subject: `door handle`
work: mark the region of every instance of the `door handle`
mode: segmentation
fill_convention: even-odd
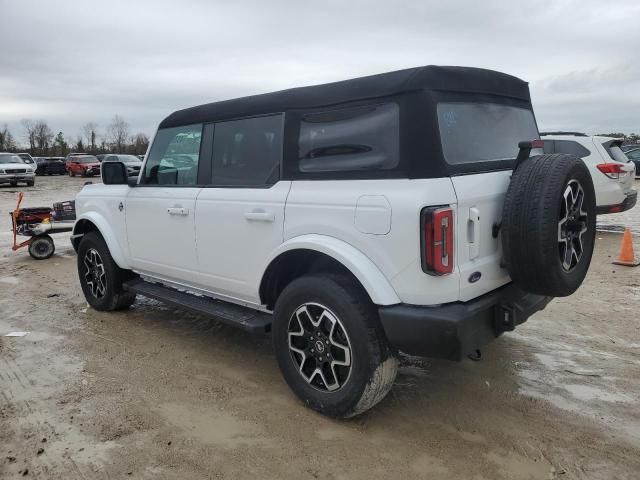
[[[262,210],[251,210],[253,211],[248,211],[244,213],[245,218],[249,221],[271,222],[275,222],[275,216],[273,212],[266,211]]]
[[[189,215],[189,209],[187,208],[177,206],[175,207],[171,207],[167,208],[167,211],[169,215],[174,215],[185,216]]]
[[[480,219],[479,210],[475,207],[471,207],[469,210],[469,218],[467,226],[467,238],[469,246],[469,259],[475,259],[479,254],[479,223]]]

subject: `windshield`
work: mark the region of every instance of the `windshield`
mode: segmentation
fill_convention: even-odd
[[[438,120],[443,152],[446,161],[451,165],[508,160],[514,160],[518,153],[518,142],[532,140],[540,138],[532,110],[508,105],[489,103],[455,102],[438,103],[437,110]]]
[[[0,164],[19,163],[24,163],[21,158],[17,155],[9,154],[0,154]]]

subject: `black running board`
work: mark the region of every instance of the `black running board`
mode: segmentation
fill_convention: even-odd
[[[192,294],[159,284],[150,282],[138,278],[123,283],[124,289],[144,296],[158,300],[164,303],[190,310],[196,313],[211,317],[224,323],[235,326],[252,333],[262,333],[269,332],[272,320],[271,315],[266,313],[249,308],[203,296]]]

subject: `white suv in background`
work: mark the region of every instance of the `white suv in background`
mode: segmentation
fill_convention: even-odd
[[[622,212],[630,209],[636,204],[637,192],[633,187],[635,174],[635,163],[631,162],[620,148],[623,140],[616,138],[600,136],[588,136],[584,133],[574,132],[550,132],[541,134],[544,144],[544,153],[561,153],[574,155],[582,159],[589,169],[591,174],[596,194],[597,213],[601,214]]]
[[[130,178],[123,162],[103,162],[102,184],[86,185],[76,198],[77,219],[72,236],[81,288],[89,304],[97,310],[127,309],[139,294],[191,310],[250,331],[271,332],[274,351],[285,381],[307,406],[334,417],[350,417],[369,409],[385,396],[395,379],[398,352],[459,361],[545,307],[552,297],[571,295],[581,284],[589,267],[595,239],[595,194],[587,166],[576,156],[559,154],[530,156],[532,149],[542,149],[527,82],[502,73],[474,68],[428,66],[339,82],[207,104],[175,112],[161,122],[138,177]]]

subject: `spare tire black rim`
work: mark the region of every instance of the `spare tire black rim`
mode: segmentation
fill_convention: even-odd
[[[340,389],[348,380],[351,371],[352,361],[352,352],[348,336],[342,323],[336,315],[324,306],[316,303],[305,303],[297,308],[289,320],[288,329],[288,343],[292,359],[300,374],[309,385],[318,390],[326,392],[334,392]]]
[[[84,278],[86,283],[89,288],[92,295],[96,298],[102,298],[106,292],[106,275],[103,263],[100,255],[96,249],[90,248],[85,254],[83,261],[86,268]]]
[[[583,209],[585,194],[582,186],[579,181],[572,179],[568,183],[564,191],[561,203],[560,214],[558,224],[558,233],[559,255],[563,270],[567,272],[571,271],[579,264],[584,252],[583,239],[584,234],[588,231],[588,214]]]

